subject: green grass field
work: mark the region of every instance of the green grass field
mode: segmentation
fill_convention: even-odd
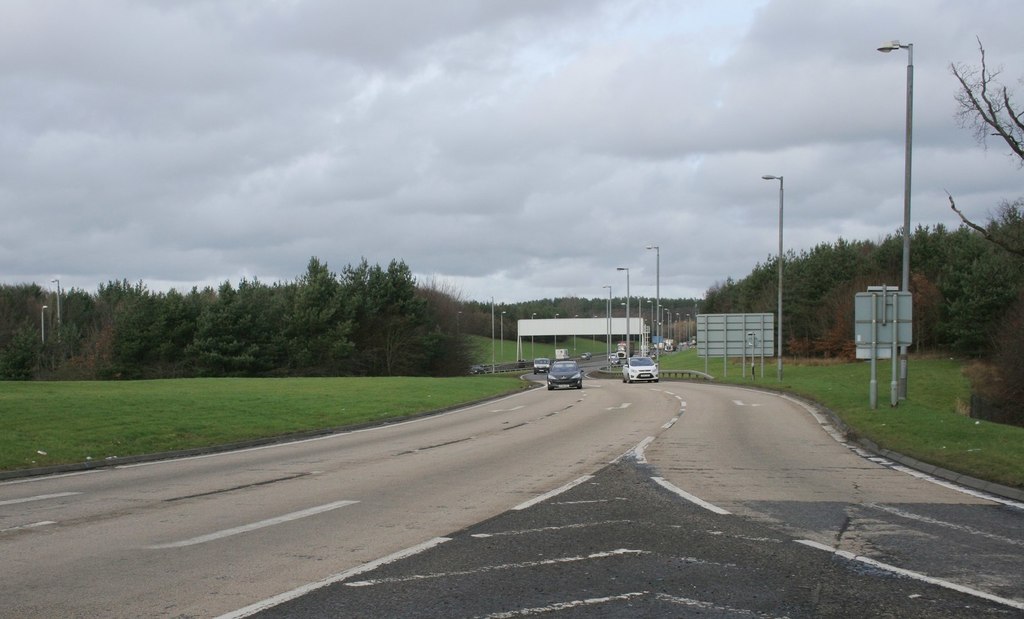
[[[363,378],[201,379],[109,382],[0,382],[0,470],[38,467],[217,445],[270,436],[373,422],[439,409],[525,388],[524,382],[512,375],[440,379],[401,377]]]

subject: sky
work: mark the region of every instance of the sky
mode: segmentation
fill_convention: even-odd
[[[951,63],[979,65],[979,38],[1003,83],[1024,97],[1024,2],[1005,0],[429,0],[3,0],[0,11],[0,283],[96,290],[108,281],[127,280],[160,292],[255,280],[267,283],[294,281],[314,256],[339,274],[347,264],[405,262],[419,280],[470,300],[507,303],[555,297],[625,295],[627,266],[631,295],[696,298],[728,278],[740,279],[778,254],[779,184],[762,175],[784,176],[784,249],[797,252],[842,239],[875,241],[900,233],[903,220],[905,117],[908,52],[879,53],[876,48],[893,39],[914,45],[912,226],[959,225],[946,191],[970,218],[984,223],[1002,201],[1024,197],[1024,171],[997,139],[981,145],[958,121]]]

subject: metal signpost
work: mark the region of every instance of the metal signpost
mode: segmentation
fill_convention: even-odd
[[[896,287],[882,286],[870,286],[867,292],[857,293],[855,299],[855,336],[858,359],[869,359],[871,363],[871,371],[869,387],[869,401],[871,409],[877,409],[877,359],[892,359],[892,376],[890,388],[890,405],[894,407],[898,405],[899,388],[897,359],[899,355],[897,351],[898,347],[909,347],[912,343],[912,298],[910,293],[901,291]]]
[[[708,372],[709,359],[721,357],[723,362],[723,374],[727,376],[728,357],[742,358],[743,377],[746,377],[746,361],[749,356],[751,363],[751,378],[754,378],[755,360],[760,359],[761,377],[764,378],[764,358],[775,356],[774,329],[774,315],[769,313],[762,314],[697,314],[697,343],[699,354],[705,361],[705,373]]]

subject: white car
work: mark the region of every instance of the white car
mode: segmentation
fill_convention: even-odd
[[[654,360],[649,357],[630,357],[624,361],[622,368],[623,378],[623,382],[627,383],[631,383],[635,381],[644,381],[659,382],[659,369]]]

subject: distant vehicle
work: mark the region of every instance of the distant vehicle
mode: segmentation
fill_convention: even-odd
[[[611,365],[619,365],[621,361],[620,357],[615,353],[613,353],[608,356],[608,360]]]
[[[548,390],[552,390],[558,387],[565,387],[582,389],[582,371],[576,360],[556,360],[550,367],[547,377],[547,386]]]
[[[555,349],[555,360],[563,360],[570,359],[569,350],[564,348],[562,349]]]
[[[582,360],[591,360],[592,358],[592,353],[588,352],[585,352],[580,355]]]
[[[551,364],[551,360],[548,358],[544,358],[543,357],[534,359],[533,364],[533,368],[534,374],[545,373],[549,371]]]
[[[628,358],[622,368],[623,378],[623,382],[627,383],[631,383],[635,381],[644,381],[659,382],[659,369],[657,364],[650,357],[639,356]]]
[[[487,370],[481,365],[475,365],[471,366],[470,370],[470,374],[484,374]]]

